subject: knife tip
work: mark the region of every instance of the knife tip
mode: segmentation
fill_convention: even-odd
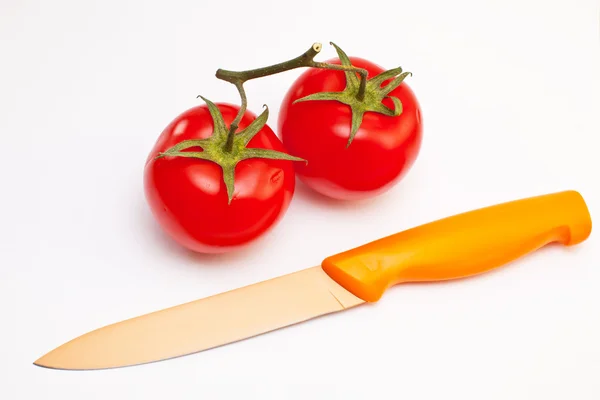
[[[45,355],[33,362],[33,365],[44,368],[53,368],[48,365],[48,364],[44,362],[44,358],[47,356]]]
[[[57,360],[53,360],[53,352],[49,352],[41,357],[34,361],[33,364],[34,365],[41,368],[56,370],[62,370],[71,369],[60,365],[57,362]]]
[[[41,363],[37,361],[34,361],[33,364],[35,366],[43,368],[54,369]]]

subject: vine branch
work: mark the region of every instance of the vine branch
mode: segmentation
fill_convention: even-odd
[[[321,43],[314,43],[308,50],[299,56],[290,60],[276,64],[256,69],[243,71],[232,71],[221,69],[217,69],[216,74],[217,78],[234,84],[238,91],[241,99],[241,106],[234,120],[231,124],[229,130],[225,150],[229,152],[232,150],[233,141],[233,137],[247,108],[247,97],[243,85],[246,81],[271,75],[302,67],[309,67],[323,69],[349,71],[353,71],[359,74],[361,78],[357,99],[361,102],[364,98],[368,71],[364,69],[351,66],[324,63],[313,61],[317,54],[321,51],[322,47]]]

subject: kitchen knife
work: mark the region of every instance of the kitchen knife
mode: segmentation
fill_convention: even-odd
[[[49,368],[79,370],[114,368],[147,363],[195,353],[251,337],[327,314],[348,309],[364,303],[378,301],[387,288],[398,283],[449,280],[480,274],[512,261],[551,242],[558,242],[568,246],[583,242],[591,234],[591,220],[585,201],[577,191],[563,191],[509,202],[467,212],[419,226],[326,258],[321,265],[107,326],[73,339],[35,361],[36,365]]]

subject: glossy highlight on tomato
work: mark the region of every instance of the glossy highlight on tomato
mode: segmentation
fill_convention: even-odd
[[[295,185],[295,179],[292,161],[261,158],[252,158],[240,161],[235,168],[233,196],[229,205],[227,189],[223,179],[222,168],[214,162],[192,158],[167,156],[162,158],[155,158],[182,141],[192,139],[205,139],[213,135],[213,122],[207,105],[202,105],[187,110],[176,118],[164,129],[147,158],[144,173],[144,184],[145,196],[153,214],[164,231],[173,239],[183,246],[193,251],[205,253],[222,253],[243,247],[253,242],[275,226],[285,213],[293,196]],[[284,146],[267,124],[250,141],[246,147],[285,151]],[[239,110],[238,106],[216,103],[225,123],[229,126]],[[257,117],[247,110],[240,122],[238,133],[248,126]],[[203,151],[199,148],[192,148],[185,151]]]
[[[278,131],[286,148],[293,154],[307,160],[308,164],[298,163],[294,165],[298,176],[308,187],[328,197],[344,200],[356,200],[374,197],[387,191],[408,173],[418,156],[422,141],[422,130],[421,109],[415,94],[404,81],[388,94],[399,99],[403,109],[399,116],[390,116],[367,111],[357,132],[349,146],[348,141],[351,131],[352,112],[349,105],[330,100],[293,102],[314,93],[343,91],[346,85],[345,72],[326,69],[310,69],[301,74],[289,89],[281,105],[278,122]],[[367,60],[349,56],[352,66],[367,69],[369,78],[384,72],[383,68]],[[387,98],[382,101],[385,106],[395,109],[391,99]],[[338,58],[326,62],[333,64],[341,64]],[[381,84],[386,85],[390,79]]]

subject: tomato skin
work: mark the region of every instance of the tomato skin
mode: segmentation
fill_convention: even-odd
[[[205,139],[213,134],[213,122],[206,104],[189,109],[175,118],[162,132],[149,155],[144,169],[144,187],[146,199],[154,216],[164,231],[177,242],[190,250],[203,253],[221,253],[244,247],[253,242],[272,228],[284,215],[293,196],[295,185],[295,176],[292,160],[252,159],[240,161],[235,168],[235,191],[230,205],[220,166],[212,162],[193,158],[176,157],[154,158],[160,153],[183,140],[192,139]],[[248,144],[247,148],[263,148],[286,152],[284,146],[268,125],[265,125]],[[227,104],[217,103],[227,127],[233,120],[240,107]],[[240,123],[238,133],[257,117],[247,110]]]
[[[309,164],[299,163],[294,164],[297,175],[307,186],[328,197],[343,200],[356,200],[374,197],[387,191],[406,175],[414,163],[420,151],[422,140],[422,127],[420,106],[413,92],[405,82],[388,94],[401,99],[403,110],[400,116],[392,117],[372,112],[365,113],[362,123],[352,143],[346,148],[351,128],[351,111],[348,105],[333,101],[306,101],[292,104],[295,100],[314,93],[326,91],[342,91],[346,84],[344,72],[320,69],[308,69],[292,85],[284,98],[279,113],[278,130],[284,144],[291,153],[307,160]],[[353,65],[367,70],[370,78],[384,71],[381,67],[369,61],[355,57],[349,57]],[[388,98],[382,103],[393,109],[393,104]],[[337,58],[326,62],[340,64]]]

